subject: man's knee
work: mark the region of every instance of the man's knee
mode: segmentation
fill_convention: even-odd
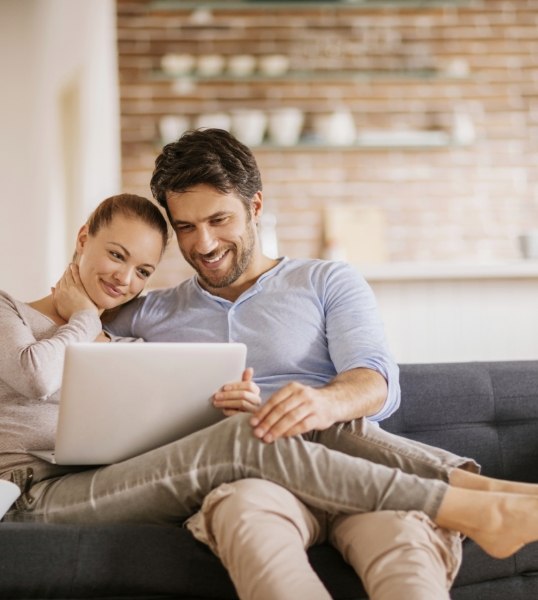
[[[299,530],[302,536],[309,539],[317,525],[311,512],[299,499],[286,489],[272,482],[259,479],[245,479],[221,486],[221,498],[213,500],[208,496],[208,505],[213,504],[213,519],[223,522],[242,524],[246,529],[253,526],[260,527],[271,527],[275,525],[291,525]],[[212,494],[218,495],[219,487]]]
[[[369,568],[376,562],[388,561],[391,569],[415,571],[416,575],[437,573],[437,578],[448,587],[453,582],[461,562],[461,541],[457,533],[448,531],[437,526],[423,513],[416,511],[405,512],[397,511],[382,511],[349,516],[340,516],[336,518],[331,529],[331,541],[342,553],[348,561],[360,565],[361,569]]]
[[[248,512],[258,512],[271,511],[277,513],[281,512],[286,514],[293,510],[297,510],[298,505],[302,504],[291,492],[276,484],[265,480],[249,478],[222,485],[211,492],[204,501],[204,505],[213,506],[214,509],[229,511],[239,517]]]
[[[309,545],[316,541],[320,532],[319,523],[306,506],[287,490],[274,483],[258,479],[245,479],[228,484],[223,484],[208,494],[199,513],[190,519],[188,526],[197,538],[212,546],[221,545],[224,539],[233,531],[235,536],[246,539],[259,536],[261,530],[278,535],[278,531],[301,539],[303,545]]]

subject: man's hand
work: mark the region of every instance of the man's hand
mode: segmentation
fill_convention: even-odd
[[[272,395],[264,406],[253,415],[250,422],[256,436],[269,444],[280,437],[288,437],[305,433],[314,430],[323,430],[338,422],[343,422],[376,414],[382,407],[387,397],[388,389],[387,382],[381,374],[367,368],[356,368],[338,374],[333,380],[323,387],[315,388],[295,382],[289,383]]]
[[[241,382],[235,382],[224,385],[213,397],[213,405],[217,408],[222,409],[225,416],[230,416],[242,412],[254,412],[261,406],[260,388],[253,382],[253,368],[247,368],[243,373]]]
[[[254,429],[254,435],[268,444],[281,437],[288,437],[301,434],[313,430],[323,430],[328,428],[336,422],[333,412],[334,402],[323,388],[314,388],[296,382],[292,382],[283,387],[270,397],[266,404],[252,417],[251,424]]]
[[[91,309],[98,312],[97,307],[88,296],[80,278],[77,264],[71,263],[57,283],[55,287],[51,288],[53,304],[59,315],[67,322],[74,313],[83,310]]]

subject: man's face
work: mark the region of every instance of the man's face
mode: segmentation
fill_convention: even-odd
[[[167,203],[180,250],[187,262],[194,268],[203,284],[217,293],[234,284],[240,285],[259,275],[256,271],[256,262],[260,255],[257,238],[255,218],[261,207],[261,198],[255,198],[252,204],[253,215],[249,214],[241,200],[234,193],[224,194],[207,185],[201,184],[181,193],[167,192]]]

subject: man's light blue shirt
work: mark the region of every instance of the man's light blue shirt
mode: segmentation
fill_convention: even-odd
[[[398,408],[400,399],[398,368],[389,351],[374,296],[368,284],[356,270],[346,263],[313,259],[283,259],[274,268],[265,273],[234,302],[213,295],[202,288],[195,276],[174,288],[153,291],[126,306],[107,328],[114,335],[140,337],[150,342],[241,342],[247,345],[247,366],[253,367],[255,381],[260,387],[263,401],[288,382],[295,381],[315,387],[324,386],[339,373],[360,367],[372,369],[383,375],[388,383],[388,397],[382,409],[370,419],[377,421],[385,419]]]

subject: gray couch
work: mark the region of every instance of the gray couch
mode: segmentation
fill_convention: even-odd
[[[169,526],[131,525],[69,526],[1,523],[0,528],[0,598],[50,598],[151,599],[178,598],[194,600],[203,598],[236,599],[233,587],[224,569],[210,551],[194,540],[186,530]],[[538,482],[538,361],[480,363],[403,365],[401,369],[402,407],[384,426],[391,431],[477,459],[482,464],[484,473],[496,477]],[[452,591],[453,600],[527,600],[538,598],[538,543],[530,545],[507,560],[492,560],[468,539],[464,545],[464,561]],[[328,545],[310,549],[309,558],[335,599],[341,600],[364,599],[366,595],[354,573]]]

